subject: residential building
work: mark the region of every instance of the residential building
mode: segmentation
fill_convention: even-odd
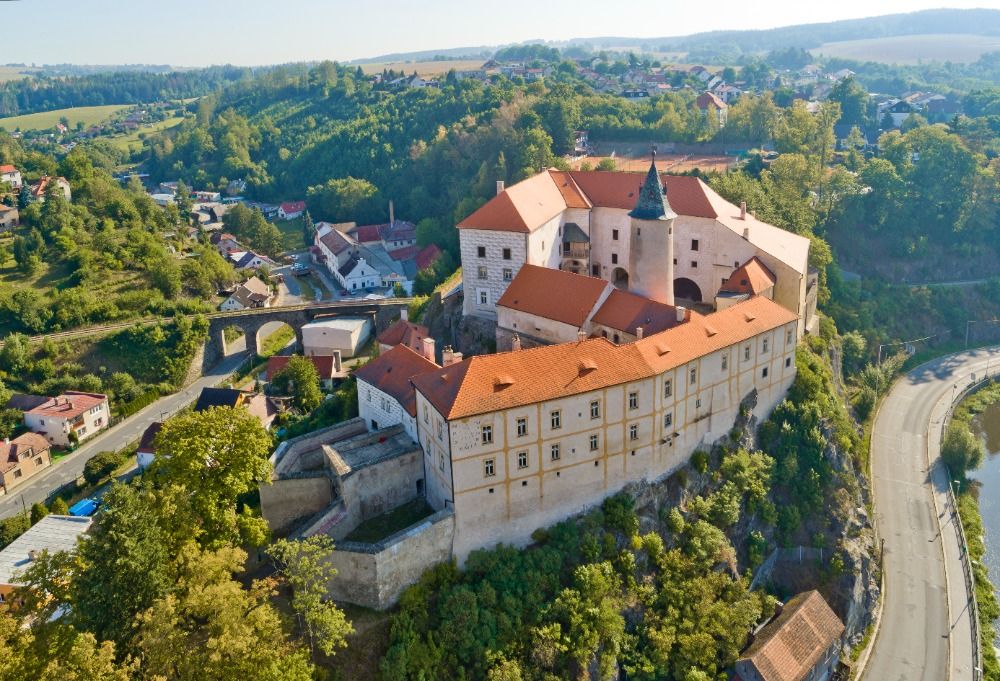
[[[735,681],[826,681],[831,678],[838,664],[841,638],[846,628],[817,590],[797,594],[780,608],[777,615],[752,635],[751,642],[735,664]]]
[[[13,591],[24,585],[20,578],[26,569],[44,553],[52,554],[75,551],[79,537],[88,531],[92,523],[92,518],[56,515],[50,515],[43,518],[0,552],[0,602],[8,601]]]
[[[19,221],[19,212],[17,208],[11,207],[1,204],[0,205],[0,231],[9,231],[18,225]]]
[[[202,389],[192,411],[200,412],[216,407],[244,408],[257,417],[265,428],[269,428],[277,414],[277,410],[271,400],[261,393],[227,388],[211,388],[207,387]]]
[[[72,198],[72,194],[69,182],[64,177],[57,177],[43,176],[36,184],[31,187],[31,193],[35,200],[39,202],[44,202],[50,183],[56,183],[61,189],[66,200],[71,202]]]
[[[374,431],[400,424],[412,440],[417,441],[416,406],[415,392],[411,380],[415,376],[441,368],[433,359],[433,344],[430,358],[416,352],[406,345],[397,345],[354,372],[358,385],[358,398],[359,414],[370,431]]]
[[[19,190],[23,183],[22,176],[19,170],[15,166],[7,164],[9,165],[0,165],[0,184],[5,183],[9,184],[13,190]]]
[[[334,380],[341,372],[340,356],[331,355],[310,355],[306,357],[314,365],[322,387],[328,390],[332,389]],[[275,375],[287,366],[291,356],[281,355],[274,355],[268,358],[264,376],[267,381],[272,381]]]
[[[247,251],[233,234],[225,232],[214,232],[210,238],[210,242],[223,257],[228,257],[231,253],[239,251]]]
[[[279,204],[278,213],[278,217],[283,220],[292,220],[302,216],[306,209],[306,203],[303,201],[295,201],[293,202],[287,202]]]
[[[228,256],[236,269],[250,269],[257,270],[262,267],[273,268],[279,265],[266,256],[250,251],[231,251]]]
[[[372,322],[370,318],[354,317],[336,317],[332,318],[320,318],[301,327],[304,356],[335,356],[338,364],[341,358],[352,358],[367,341],[371,334]]]
[[[72,391],[68,391],[24,412],[24,422],[28,429],[45,437],[50,444],[66,447],[84,440],[109,426],[110,420],[109,401],[107,395]]]
[[[404,345],[421,355],[424,349],[423,340],[430,337],[427,327],[410,322],[404,316],[376,337],[380,353],[384,353],[398,345]]]
[[[697,97],[696,104],[699,109],[706,118],[713,117],[713,122],[721,128],[726,126],[728,115],[728,106],[726,102],[713,92],[706,91]]]
[[[232,294],[220,305],[220,311],[236,311],[249,309],[270,307],[272,292],[269,286],[255,276],[236,287]]]
[[[150,424],[141,436],[137,451],[137,465],[140,470],[146,470],[155,458],[156,453],[155,440],[163,426],[162,422],[157,421]]]
[[[50,445],[46,438],[36,433],[29,432],[12,439],[5,439],[0,446],[0,493],[7,494],[26,481],[37,472],[51,465]]]
[[[616,172],[547,170],[508,188],[498,182],[498,195],[458,224],[463,275],[464,314],[491,320],[498,319],[497,303],[525,265],[566,270],[605,280],[616,287],[666,305],[711,305],[717,291],[750,259],[756,257],[775,278],[773,300],[800,317],[799,335],[816,330],[818,321],[816,314],[817,274],[809,270],[809,240],[764,222],[722,198],[697,177],[657,175],[652,165],[645,179],[634,173]],[[638,199],[645,192],[647,209],[636,214]]]

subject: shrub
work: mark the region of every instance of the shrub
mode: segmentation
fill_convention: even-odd
[[[121,452],[105,451],[97,454],[86,462],[83,473],[85,480],[91,485],[95,485],[112,473],[119,467],[124,464],[127,459],[127,455]]]
[[[48,509],[44,504],[37,502],[32,505],[30,512],[30,521],[32,525],[34,525],[50,513]]]
[[[57,497],[52,503],[50,507],[50,512],[55,515],[69,515],[69,510],[66,501],[60,497]]]
[[[703,474],[707,471],[709,462],[709,457],[708,453],[702,450],[699,450],[694,453],[691,458],[691,464],[699,473]]]
[[[973,434],[965,423],[953,422],[948,428],[942,446],[941,457],[954,476],[964,477],[966,471],[974,469],[980,465],[985,455],[983,442]]]

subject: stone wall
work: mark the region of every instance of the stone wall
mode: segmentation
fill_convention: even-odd
[[[452,511],[446,510],[434,514],[411,527],[376,544],[344,543],[338,545],[331,558],[332,564],[338,571],[327,587],[329,595],[335,601],[346,602],[378,610],[384,610],[394,605],[405,588],[416,581],[425,570],[437,564],[451,559],[454,518]]]
[[[319,512],[332,502],[334,497],[332,480],[321,473],[298,477],[277,479],[268,484],[259,485],[259,490],[262,514],[273,533],[280,535],[286,533],[296,521]]]
[[[421,450],[414,444],[414,450],[406,454],[370,465],[351,472],[340,481],[344,512],[335,526],[327,531],[336,541],[347,535],[363,522],[388,512],[416,498],[423,491],[423,463]]]

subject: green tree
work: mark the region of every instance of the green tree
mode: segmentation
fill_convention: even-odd
[[[286,365],[273,377],[272,382],[276,390],[284,394],[291,394],[295,407],[304,412],[308,412],[318,407],[323,398],[319,376],[314,364],[307,358],[297,355],[291,357]]]
[[[271,545],[268,550],[275,562],[278,570],[292,589],[292,606],[301,630],[305,632],[311,649],[318,649],[325,655],[332,655],[338,647],[346,647],[346,636],[353,632],[353,628],[342,611],[328,599],[328,585],[338,572],[332,566],[330,560],[334,548],[332,540],[324,535],[316,535],[302,540],[280,540]]]
[[[30,513],[30,520],[32,525],[37,523],[50,513],[48,509],[42,502],[37,502],[32,505]]]
[[[350,177],[329,179],[325,184],[309,187],[307,191],[307,200],[310,212],[318,215],[323,219],[335,222],[360,221],[370,216],[372,208],[371,203],[377,192],[377,187],[367,180]]]
[[[239,509],[238,499],[269,479],[271,468],[268,458],[271,447],[271,437],[257,418],[244,408],[214,407],[205,411],[182,414],[165,422],[155,441],[157,451],[167,454],[156,459],[149,469],[150,476],[184,489],[196,516],[202,519],[198,541],[207,546],[243,540],[256,545],[262,544],[266,535],[266,525],[247,508]]]
[[[50,512],[55,515],[68,515],[69,511],[66,501],[60,497],[58,497],[51,503]]]
[[[965,473],[978,467],[982,462],[985,456],[985,448],[982,441],[972,433],[967,424],[961,422],[953,421],[947,429],[941,448],[941,458],[949,468],[953,476],[964,477]]]

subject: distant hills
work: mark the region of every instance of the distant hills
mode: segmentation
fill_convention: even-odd
[[[935,9],[921,11],[831,22],[797,25],[761,30],[733,30],[705,32],[683,36],[644,38],[610,36],[572,39],[568,41],[544,43],[554,47],[597,50],[606,49],[633,49],[647,52],[682,53],[707,61],[789,48],[815,49],[828,43],[918,35],[952,34],[957,35],[1000,36],[1000,9]],[[356,63],[415,61],[426,61],[438,57],[455,59],[488,56],[500,46],[472,46],[407,53],[398,53],[357,60]]]

